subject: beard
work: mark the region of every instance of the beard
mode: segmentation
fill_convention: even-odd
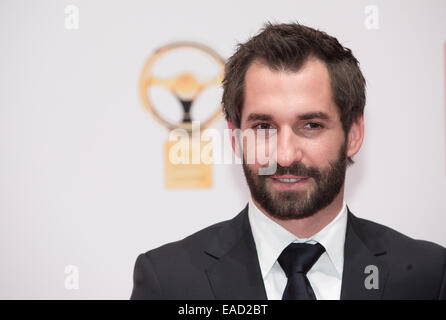
[[[277,163],[277,169],[274,175],[291,175],[307,177],[308,178],[306,189],[302,190],[276,190],[272,184],[272,177],[265,175],[259,175],[255,172],[243,160],[243,170],[253,199],[265,210],[273,217],[281,220],[300,219],[309,217],[331,204],[334,199],[339,193],[344,183],[347,165],[346,146],[345,141],[338,154],[338,158],[331,162],[326,168],[320,169],[314,166],[308,167],[299,162],[295,162],[291,166],[283,167]]]

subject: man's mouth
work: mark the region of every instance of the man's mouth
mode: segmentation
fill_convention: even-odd
[[[293,183],[298,182],[309,178],[307,177],[297,176],[287,175],[284,175],[280,176],[272,176],[271,178],[278,181],[286,183]]]
[[[310,177],[299,176],[289,175],[276,175],[270,177],[273,185],[274,185],[276,189],[281,190],[298,190],[305,187],[307,185],[307,181],[309,181]]]
[[[285,179],[277,178],[275,179],[281,182],[285,182],[292,183],[297,182],[303,180],[300,178],[293,179],[295,178],[289,179]]]

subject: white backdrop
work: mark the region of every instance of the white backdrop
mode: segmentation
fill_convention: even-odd
[[[446,1],[228,1],[68,1],[0,0],[0,298],[63,299],[128,299],[131,293],[133,265],[138,254],[168,242],[180,239],[206,226],[235,216],[246,204],[248,193],[240,167],[236,165],[214,165],[213,188],[197,190],[164,190],[163,147],[168,132],[144,108],[138,94],[138,79],[144,63],[157,47],[178,40],[198,41],[211,47],[227,59],[233,52],[236,44],[255,34],[265,21],[286,22],[295,20],[333,35],[355,52],[368,83],[368,99],[365,112],[366,136],[355,165],[349,169],[346,186],[346,202],[356,215],[390,226],[412,237],[430,240],[446,246],[445,74]],[[79,29],[69,30],[65,25],[67,4],[79,8]],[[72,265],[78,270],[78,289],[67,287],[66,267]],[[226,123],[220,118],[212,127],[223,130]],[[379,18],[371,24],[369,4]]]

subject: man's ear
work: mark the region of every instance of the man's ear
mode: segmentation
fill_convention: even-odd
[[[237,127],[228,119],[227,121],[228,127],[230,130],[230,135],[232,148],[237,157],[241,158],[240,151],[239,140],[238,140],[236,135],[235,134],[239,128],[235,128]]]
[[[347,155],[348,157],[352,157],[359,152],[361,146],[363,141],[364,135],[364,119],[363,115],[359,115],[356,119],[352,124],[348,134],[347,150]]]

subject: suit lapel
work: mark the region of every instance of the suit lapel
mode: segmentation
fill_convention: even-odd
[[[362,220],[354,216],[348,208],[347,229],[344,250],[344,265],[341,294],[341,300],[351,300],[355,299],[362,300],[374,300],[381,299],[384,287],[388,277],[388,268],[379,257],[385,255],[386,251],[380,243],[380,235],[372,232]],[[372,275],[369,271],[365,272],[367,266],[372,266],[374,274],[378,273],[378,288],[373,288],[367,289],[365,283],[366,278]]]
[[[258,260],[257,253],[248,218],[248,205],[244,210],[226,226],[220,229],[219,233],[214,242],[210,243],[205,253],[215,258],[216,262],[209,267],[206,272],[208,278],[216,299],[224,299],[228,300],[232,299],[267,300],[266,293]]]
[[[248,205],[228,224],[221,228],[215,238],[209,244],[204,253],[215,259],[215,263],[210,266],[206,271],[207,276],[216,299],[223,300],[239,299],[252,300],[266,300],[267,297],[259,264],[257,253],[248,218]],[[381,235],[373,232],[362,219],[356,218],[347,207],[348,213],[346,236],[344,250],[344,264],[341,293],[341,300],[381,299],[384,287],[388,277],[388,267],[381,261],[380,256],[386,255],[386,251],[379,241]],[[367,266],[376,266],[378,273],[378,288],[366,289],[365,280],[371,274],[365,272]]]

